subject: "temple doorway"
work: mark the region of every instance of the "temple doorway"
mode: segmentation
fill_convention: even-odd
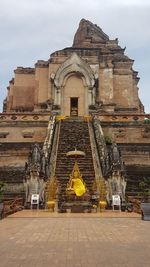
[[[78,116],[78,97],[71,97],[70,100],[70,116]]]

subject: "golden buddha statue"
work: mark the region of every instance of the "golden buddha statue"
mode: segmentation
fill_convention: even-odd
[[[82,196],[86,191],[86,187],[82,178],[82,174],[81,176],[79,169],[77,162],[78,161],[76,161],[73,168],[72,174],[70,176],[69,182],[68,182],[66,191],[69,193],[74,194],[77,196]]]

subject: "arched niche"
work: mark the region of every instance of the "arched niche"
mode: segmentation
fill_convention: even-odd
[[[78,112],[76,113],[80,116],[87,115],[88,113],[88,109],[89,105],[94,105],[95,103],[95,87],[94,89],[95,80],[94,75],[90,66],[75,53],[73,53],[58,69],[54,78],[54,103],[55,105],[59,105],[61,109],[61,114],[63,114],[69,116],[71,115],[71,105],[77,101]]]

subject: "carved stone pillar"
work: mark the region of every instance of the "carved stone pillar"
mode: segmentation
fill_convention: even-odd
[[[89,106],[93,104],[92,101],[93,103],[92,98],[93,100],[93,94],[92,89],[94,88],[90,87],[88,89],[88,104]]]

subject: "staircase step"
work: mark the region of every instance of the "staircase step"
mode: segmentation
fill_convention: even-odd
[[[57,154],[56,169],[55,173],[56,175],[59,186],[58,199],[59,206],[61,206],[65,199],[66,202],[70,201],[70,199],[76,199],[66,193],[66,187],[73,169],[74,164],[76,160],[77,160],[81,175],[89,191],[91,193],[95,177],[91,147],[89,133],[88,126],[87,122],[85,122],[79,119],[70,118],[67,120],[61,121],[59,141]],[[71,157],[67,157],[66,153],[75,150],[75,148],[84,152],[86,157],[81,158]],[[84,196],[79,199],[81,200],[84,199]]]

